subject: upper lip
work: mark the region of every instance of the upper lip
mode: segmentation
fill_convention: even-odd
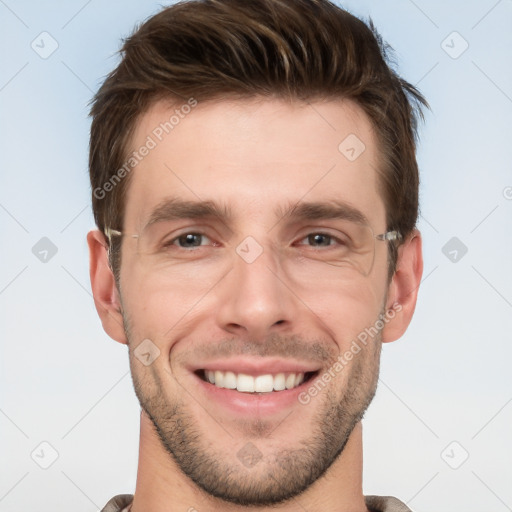
[[[319,370],[319,366],[308,363],[272,358],[259,358],[255,359],[243,358],[227,358],[225,359],[219,359],[201,364],[195,364],[191,371],[208,370],[231,371],[234,373],[241,373],[254,376],[267,374],[290,373],[301,373],[314,372]]]

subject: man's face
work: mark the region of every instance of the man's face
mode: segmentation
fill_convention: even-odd
[[[143,409],[152,420],[163,445],[179,468],[207,493],[241,505],[268,505],[299,494],[325,473],[338,456],[372,398],[378,377],[380,338],[378,334],[338,371],[332,366],[364,329],[373,326],[384,310],[387,290],[387,243],[378,241],[371,246],[371,254],[356,251],[348,263],[337,264],[337,237],[347,223],[347,218],[323,218],[314,207],[300,216],[284,213],[307,203],[331,205],[335,201],[365,216],[375,235],[386,231],[385,210],[376,180],[379,157],[370,121],[358,106],[340,101],[306,104],[263,100],[200,103],[166,134],[157,128],[181,106],[156,103],[140,120],[132,142],[132,151],[148,144],[148,135],[157,144],[133,171],[126,199],[120,287],[123,316],[130,347],[130,363],[135,389]],[[177,206],[179,201],[215,203],[229,217],[201,216]],[[209,375],[223,378],[226,386],[283,387],[283,378],[291,389],[261,393],[222,388],[207,381]],[[333,376],[306,405],[298,399],[330,370]],[[164,206],[172,198],[174,208]]]

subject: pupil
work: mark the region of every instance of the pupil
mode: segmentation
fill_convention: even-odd
[[[194,234],[187,234],[180,237],[180,241],[183,245],[194,246],[199,246],[200,244],[200,235]]]
[[[310,243],[314,243],[312,244],[318,243],[323,246],[328,246],[330,237],[327,235],[320,234],[316,234],[314,235],[310,235]],[[324,242],[326,243],[322,243],[322,241]]]

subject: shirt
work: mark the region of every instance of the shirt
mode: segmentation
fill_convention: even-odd
[[[407,506],[395,497],[385,496],[365,496],[366,505],[371,512],[412,512]],[[104,507],[101,512],[130,512],[133,496],[132,494],[122,494],[113,497]]]

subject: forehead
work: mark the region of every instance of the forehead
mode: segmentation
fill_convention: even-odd
[[[230,100],[199,102],[187,99],[171,104],[161,101],[156,103],[140,118],[131,141],[130,154],[137,152],[137,160],[132,169],[126,200],[124,229],[133,229],[147,221],[156,207],[169,196],[189,201],[211,201],[228,207],[234,216],[271,223],[278,212],[301,201],[340,201],[362,212],[376,228],[385,225],[385,209],[379,192],[377,168],[379,159],[374,132],[370,120],[360,107],[349,101],[285,102],[281,100],[256,98],[249,100]]]

